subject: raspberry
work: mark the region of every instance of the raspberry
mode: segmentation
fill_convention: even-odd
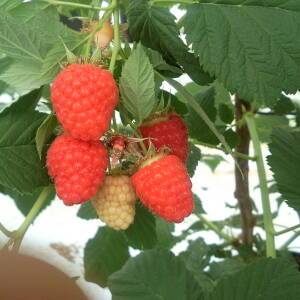
[[[187,159],[188,155],[188,132],[187,127],[182,119],[178,114],[173,113],[162,116],[153,116],[140,127],[140,130],[144,138],[151,137],[153,142],[154,146],[158,149],[164,146],[168,147],[172,150],[172,154],[177,156],[185,163]],[[145,141],[147,148],[149,144],[148,141]]]
[[[137,196],[139,197],[142,203],[159,216],[165,219],[166,221],[179,223],[192,212],[194,208],[193,195],[191,190],[192,184],[184,164],[177,156],[171,155],[163,156],[161,153],[145,161],[141,166],[140,170],[132,176],[132,183],[135,188]]]
[[[127,229],[134,219],[135,213],[135,204],[136,196],[132,185],[129,177],[124,175],[119,175],[115,176],[106,176],[104,183],[101,187],[97,195],[92,198],[92,202],[98,214],[100,219],[110,227],[116,230],[123,230]]]
[[[68,135],[63,135],[58,137],[57,137],[51,145],[47,153],[47,166],[49,175],[53,178],[56,188],[57,195],[63,200],[66,205],[78,204],[89,200],[98,190],[104,179],[108,161],[108,154],[106,149],[101,141],[96,141],[88,142],[75,139]]]
[[[55,79],[51,88],[51,97],[54,109],[56,111],[58,120],[60,121],[65,131],[74,137],[85,141],[92,140],[97,140],[102,136],[104,132],[108,130],[112,114],[118,102],[118,89],[112,75],[109,71],[100,68],[90,64],[83,65],[77,64],[72,64],[62,71],[58,75]]]

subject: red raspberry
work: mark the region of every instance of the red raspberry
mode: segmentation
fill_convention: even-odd
[[[89,200],[92,196],[96,194],[98,189],[103,182],[108,162],[108,154],[106,149],[101,141],[94,141],[88,142],[75,139],[68,135],[64,135],[57,137],[51,145],[47,153],[47,164],[49,175],[54,179],[57,195],[63,200],[66,205],[78,204]]]
[[[153,142],[154,146],[158,149],[164,146],[168,147],[172,150],[172,154],[177,156],[185,163],[187,159],[188,155],[188,132],[187,127],[184,122],[182,118],[178,115],[173,113],[168,115],[163,116],[153,117],[149,120],[144,123],[140,128],[141,133],[144,138],[151,137]],[[145,141],[147,148],[149,144],[148,141]]]
[[[132,183],[136,190],[136,194],[140,199],[142,203],[158,215],[166,220],[166,221],[179,223],[192,212],[194,208],[193,195],[191,190],[192,184],[184,164],[177,156],[171,155],[163,156],[161,153],[147,160],[141,165],[141,169],[132,176]]]
[[[97,140],[102,136],[104,132],[108,130],[112,114],[118,102],[118,89],[111,72],[100,68],[90,64],[83,65],[77,64],[72,64],[58,74],[51,88],[51,97],[54,109],[56,111],[58,119],[61,123],[65,131],[74,137],[83,140]]]

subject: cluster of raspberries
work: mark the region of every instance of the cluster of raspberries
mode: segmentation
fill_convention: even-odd
[[[159,216],[170,222],[180,222],[193,211],[194,206],[190,180],[185,165],[188,153],[188,135],[186,126],[180,116],[174,113],[164,114],[155,114],[140,127],[140,131],[144,137],[150,137],[157,151],[162,147],[168,147],[173,154],[165,154],[160,151],[142,160],[137,172],[131,177],[122,174],[105,176],[110,157],[105,145],[100,139],[109,128],[113,113],[118,103],[118,88],[111,72],[90,64],[72,64],[58,74],[51,87],[51,98],[56,115],[65,133],[54,140],[47,153],[47,166],[49,174],[55,183],[57,195],[67,205],[79,204],[91,200],[94,205],[101,220],[114,229],[125,229],[134,221],[136,197],[140,199],[142,203]],[[146,148],[150,144],[146,142]]]

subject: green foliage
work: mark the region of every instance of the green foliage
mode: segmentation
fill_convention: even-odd
[[[83,219],[88,220],[94,219],[98,219],[98,216],[96,211],[91,201],[89,201],[80,205],[80,208],[77,213],[77,216]]]
[[[150,115],[153,110],[155,102],[154,85],[154,75],[153,68],[150,63],[148,58],[145,53],[142,46],[139,44],[126,62],[123,68],[120,83],[120,88],[122,95],[122,103],[127,110],[134,116],[137,123],[139,125]]]
[[[194,56],[194,55],[188,52],[188,48],[179,37],[179,31],[177,25],[176,25],[174,16],[166,8],[150,6],[147,0],[130,0],[127,12],[128,14],[129,30],[131,35],[135,41],[141,41],[145,46],[158,51],[169,61],[174,64],[176,60],[183,68],[188,75],[196,82],[200,84],[206,84],[212,81],[209,75],[203,71],[198,60]]]
[[[189,6],[185,20],[184,25],[188,43],[192,45],[195,52],[199,57],[204,69],[218,78],[231,93],[237,93],[243,99],[256,102],[260,104],[272,105],[283,91],[287,93],[295,93],[300,85],[299,67],[300,59],[297,55],[300,43],[300,38],[298,33],[300,4],[296,1],[279,0],[275,1],[249,1],[239,0],[235,1],[227,0],[222,1],[206,0],[200,3]]]
[[[121,270],[113,274],[109,279],[109,286],[113,296],[113,299],[118,300],[147,299],[156,300],[163,299],[186,300],[199,300],[203,299],[201,290],[191,273],[186,269],[183,263],[179,258],[174,256],[170,251],[162,249],[155,250],[149,250],[128,261]]]
[[[157,242],[156,228],[155,219],[153,215],[147,208],[143,206],[138,202],[136,204],[136,213],[134,223],[130,225],[128,229],[124,232],[129,245],[134,248],[144,250],[154,248]]]
[[[48,174],[40,160],[36,150],[35,139],[35,134],[37,129],[46,117],[46,115],[34,110],[40,95],[40,91],[36,90],[22,97],[11,105],[3,110],[0,114],[0,184],[11,189],[16,190],[20,193],[29,193],[34,191],[37,187],[46,186],[49,184]]]
[[[274,129],[273,133],[271,137],[272,141],[269,147],[271,154],[268,158],[268,162],[274,175],[275,180],[279,191],[284,199],[287,200],[287,204],[295,209],[299,212],[300,208],[299,174],[300,162],[300,132],[288,132],[282,129]]]
[[[242,299],[247,300],[271,300],[288,299],[295,300],[299,298],[300,279],[300,275],[294,263],[284,259],[259,259],[244,268],[239,272],[221,279],[218,283],[214,291],[209,298],[211,300],[238,300]]]
[[[189,143],[189,154],[187,162],[187,167],[189,174],[191,177],[194,176],[196,169],[201,158],[201,153],[200,148],[191,143]]]
[[[107,286],[107,280],[110,275],[120,269],[129,257],[128,246],[122,233],[106,227],[99,228],[99,229],[94,238],[93,238],[88,241],[84,250],[84,257],[85,279],[88,281],[96,283],[103,287]]]

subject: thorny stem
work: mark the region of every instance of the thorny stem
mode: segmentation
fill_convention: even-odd
[[[101,11],[106,11],[111,9],[111,7],[104,7],[104,8],[97,6],[93,5],[89,5],[78,3],[64,1],[50,0],[43,0],[43,1],[53,5],[57,5],[68,6],[82,8],[91,9]]]
[[[110,63],[109,70],[113,73],[116,61],[116,59],[120,49],[120,32],[119,15],[118,0],[116,0],[115,3],[115,7],[113,12],[114,20],[114,46]]]
[[[253,145],[255,154],[257,158],[256,163],[257,167],[260,186],[261,196],[262,201],[263,213],[264,226],[266,233],[266,253],[267,257],[276,258],[276,252],[275,247],[274,234],[275,230],[274,229],[269,197],[267,182],[265,170],[262,153],[261,147],[257,132],[256,127],[252,113],[248,112],[244,115],[249,131],[250,135]]]
[[[23,239],[29,227],[40,210],[51,191],[52,185],[48,185],[50,186],[44,188],[28,214],[23,222],[17,231],[16,230],[16,235],[14,240],[13,251],[18,251],[19,249]]]
[[[242,240],[245,245],[252,247],[253,241],[253,230],[255,223],[255,218],[253,215],[252,198],[251,200],[249,189],[249,165],[248,161],[238,157],[237,160],[240,167],[244,176],[241,176],[241,174],[237,168],[235,168],[235,190],[234,195],[238,202],[239,207],[240,211],[240,215],[242,234]],[[252,108],[249,102],[241,100],[238,96],[235,96],[235,114],[236,122],[240,124],[240,125],[236,127],[236,132],[240,140],[239,144],[235,148],[235,150],[244,154],[248,156],[249,152],[250,138],[248,129],[244,122],[240,122],[243,118],[243,108],[248,111]]]
[[[234,241],[234,238],[230,236],[222,231],[213,223],[205,218],[203,214],[196,214],[201,221],[202,222],[210,229],[214,231],[220,237],[225,240],[225,241],[230,243]]]

